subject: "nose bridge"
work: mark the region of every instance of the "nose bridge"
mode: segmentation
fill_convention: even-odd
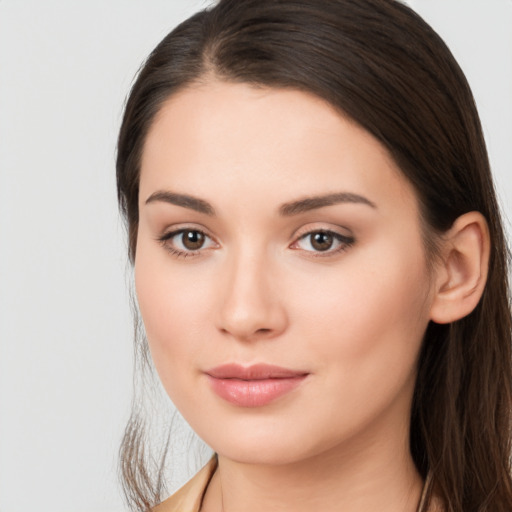
[[[225,277],[222,281],[224,286],[220,307],[220,329],[239,339],[252,339],[262,337],[271,337],[280,333],[287,325],[286,313],[275,282],[274,265],[266,251],[251,244],[233,252],[226,260]]]

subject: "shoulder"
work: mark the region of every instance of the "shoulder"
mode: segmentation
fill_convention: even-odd
[[[217,458],[214,456],[195,476],[176,492],[163,502],[152,509],[152,512],[199,512],[204,493],[217,467]]]

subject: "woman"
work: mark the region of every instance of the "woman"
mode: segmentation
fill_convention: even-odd
[[[467,82],[444,43],[415,13],[395,0],[225,0],[183,22],[157,46],[141,71],[129,97],[119,138],[117,168],[119,202],[128,224],[130,257],[134,265],[137,297],[151,355],[165,390],[190,425],[217,455],[188,485],[155,509],[161,511],[343,510],[348,511],[507,511],[512,509],[510,467],[511,327],[508,303],[506,248],[479,120]],[[126,489],[135,509],[148,510],[161,500],[161,473],[151,480],[144,462],[143,438],[136,411],[127,429],[122,452]]]

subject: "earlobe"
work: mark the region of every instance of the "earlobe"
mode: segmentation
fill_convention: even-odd
[[[490,249],[490,237],[487,223],[483,215],[478,212],[470,212],[457,218],[452,227],[443,237],[441,257],[437,265],[435,288],[430,313],[431,320],[441,324],[450,323],[469,315],[477,305],[482,295],[487,279]]]

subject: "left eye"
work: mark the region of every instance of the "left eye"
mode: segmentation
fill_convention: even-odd
[[[195,229],[181,229],[181,230],[166,234],[161,241],[171,246],[175,250],[181,252],[192,252],[211,247],[214,243],[212,239],[203,232]]]
[[[315,252],[336,252],[345,248],[352,244],[354,242],[353,238],[344,236],[331,231],[321,231],[314,231],[306,234],[301,237],[293,244],[292,248],[298,248],[306,251]]]

